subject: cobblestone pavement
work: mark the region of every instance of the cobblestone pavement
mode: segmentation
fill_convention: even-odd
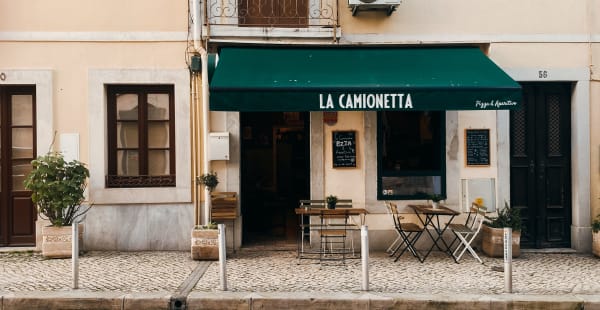
[[[383,253],[370,253],[370,290],[374,292],[432,294],[499,294],[503,292],[504,282],[504,272],[494,271],[492,267],[503,267],[502,259],[482,257],[484,264],[479,264],[471,256],[465,256],[458,265],[442,254],[434,252],[424,263],[420,263],[411,256],[405,254],[397,263]],[[237,292],[359,292],[361,287],[361,260],[349,259],[345,266],[319,265],[310,260],[303,260],[299,264],[294,251],[269,251],[243,250],[227,257],[228,290]],[[155,292],[173,292],[184,282],[199,263],[190,259],[190,252],[89,252],[80,257],[80,287],[82,291]],[[513,259],[513,292],[517,294],[543,294],[550,295],[581,294],[585,295],[600,294],[600,259],[581,254],[565,254],[523,253],[520,258]],[[55,291],[68,291],[71,285],[71,259],[45,259],[36,253],[0,253],[0,292]],[[218,262],[213,262],[194,288],[194,292],[219,292]]]
[[[79,286],[82,291],[156,292],[172,292],[185,280],[198,263],[191,260],[189,252],[89,252],[79,257]],[[72,280],[72,259],[45,259],[39,254],[29,252],[23,253],[16,253],[0,253],[0,292],[41,291],[62,291],[71,290]]]
[[[423,264],[406,254],[396,263],[384,253],[370,253],[370,287],[371,292],[387,292],[429,294],[463,293],[468,294],[499,294],[504,292],[504,272],[494,271],[491,267],[503,267],[503,259],[482,257],[484,264],[477,263],[471,256],[465,256],[457,265],[453,260],[441,253],[433,252]],[[275,292],[358,292],[361,288],[361,261],[356,259],[348,260],[345,266],[322,266],[308,260],[302,260],[299,265],[294,251],[281,251],[257,252],[242,252],[241,254],[229,257],[227,265],[228,287],[230,291]],[[513,259],[513,294],[600,294],[600,260],[589,255],[567,254],[543,254],[523,253],[520,258]],[[216,291],[219,286],[218,264],[212,264],[196,286],[195,291]]]

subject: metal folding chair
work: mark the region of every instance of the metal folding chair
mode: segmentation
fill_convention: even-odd
[[[485,219],[486,208],[473,203],[470,211],[467,217],[465,224],[449,224],[448,227],[455,235],[455,239],[451,242],[450,247],[457,241],[459,242],[453,254],[458,262],[464,253],[467,251],[478,261],[483,264],[482,261],[472,247],[472,242],[477,236]]]
[[[415,247],[417,241],[423,233],[423,228],[414,223],[401,222],[405,217],[400,216],[396,205],[386,201],[386,206],[393,218],[396,231],[400,240],[398,242],[394,241],[393,244],[397,243],[390,256],[394,256],[398,253],[394,261],[397,261],[407,250],[422,263],[425,259],[419,254]]]
[[[322,264],[325,261],[339,261],[343,264],[345,264],[345,260],[350,251],[346,247],[346,240],[350,226],[348,222],[348,210],[338,209],[335,210],[325,210],[321,211],[321,218],[320,233],[321,243],[320,260]]]

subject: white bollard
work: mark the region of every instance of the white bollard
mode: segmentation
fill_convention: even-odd
[[[504,267],[505,289],[505,293],[512,293],[512,228],[506,228],[506,226],[503,230],[504,236]]]
[[[361,286],[363,291],[369,291],[369,250],[368,227],[364,224],[361,228],[361,251],[362,273],[362,284]]]
[[[79,252],[78,229],[78,222],[73,221],[72,226],[72,272],[73,278],[72,289],[78,289],[79,267],[79,258],[78,256]]]
[[[226,264],[226,247],[225,224],[218,224],[219,244],[219,254],[220,276],[221,291],[227,291],[227,287]]]

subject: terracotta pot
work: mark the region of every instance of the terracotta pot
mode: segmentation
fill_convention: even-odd
[[[72,226],[44,226],[42,229],[42,256],[49,258],[71,258],[72,254]],[[84,228],[83,224],[79,224],[78,231],[79,250],[83,251],[83,232]]]
[[[218,229],[194,229],[191,233],[191,253],[192,259],[197,260],[218,260],[219,256],[218,239]]]
[[[592,243],[592,252],[595,256],[600,257],[600,231],[598,232],[593,232],[592,235],[593,242]]]
[[[503,228],[493,228],[483,224],[482,231],[482,246],[483,252],[487,255],[491,257],[504,257],[504,235]],[[512,231],[512,256],[516,257],[520,256],[520,241],[521,231]]]

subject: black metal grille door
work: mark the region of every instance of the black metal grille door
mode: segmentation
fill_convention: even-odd
[[[570,247],[571,208],[570,137],[570,115],[571,85],[567,83],[524,83],[523,88],[523,109],[511,111],[511,201],[513,206],[521,210],[523,229],[521,240],[521,247],[529,248]]]

